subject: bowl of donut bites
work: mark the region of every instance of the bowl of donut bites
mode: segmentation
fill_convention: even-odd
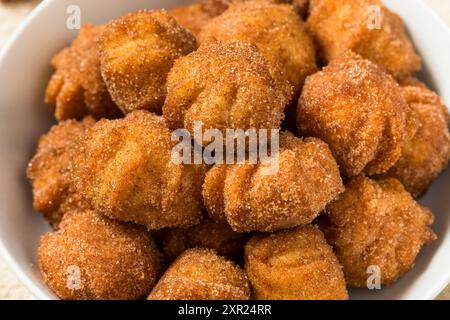
[[[142,0],[128,1],[48,0],[41,3],[18,30],[0,54],[0,174],[0,252],[21,281],[38,299],[87,300],[328,300],[367,299],[434,299],[450,281],[450,172],[447,168],[450,155],[450,63],[450,30],[421,0],[226,0],[182,1]]]

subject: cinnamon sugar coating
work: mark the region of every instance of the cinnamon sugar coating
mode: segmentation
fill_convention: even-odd
[[[248,243],[245,250],[245,268],[253,289],[253,298],[259,300],[348,300],[348,295],[342,270],[331,248],[327,243],[321,231],[313,226],[309,225],[289,230],[278,231],[272,234],[256,234]]]
[[[115,104],[114,104],[102,78],[100,70],[100,62],[97,50],[97,39],[103,30],[104,26],[94,26],[87,24],[81,28],[79,35],[69,47],[64,49],[55,56],[52,60],[52,64],[56,70],[51,79],[47,87],[45,99],[46,103],[49,104],[53,111],[57,120],[61,121],[74,118],[80,120],[84,117],[90,115],[96,118],[114,118],[118,117],[122,114]]]
[[[334,60],[320,72],[309,77],[306,82],[297,108],[297,125],[301,134],[305,136],[315,136],[328,143],[340,167],[342,174],[348,177],[353,177],[363,172],[369,175],[384,173],[392,167],[400,158],[404,142],[415,132],[411,130],[414,122],[413,113],[403,97],[401,89],[391,76],[385,73],[374,64],[351,52],[347,52]]]
[[[268,1],[244,1],[231,4],[223,14],[210,20],[203,28],[198,38],[201,44],[211,41],[227,42],[232,41],[241,41],[250,42],[256,45],[266,59],[273,64],[279,66],[284,76],[294,88],[295,93],[299,93],[306,77],[316,71],[316,63],[315,48],[311,37],[307,31],[302,20],[291,5],[275,4]]]
[[[213,250],[200,248],[194,248],[186,251],[172,264],[157,284],[149,296],[147,300],[248,300],[250,297],[250,289],[247,277],[241,268],[222,257],[216,254]]]
[[[396,14],[387,9],[380,0],[315,0],[310,2],[310,14],[307,21],[308,26],[315,38],[319,48],[319,53],[325,62],[333,60],[347,50],[352,50],[367,59],[375,63],[384,70],[399,78],[416,74],[421,69],[421,61],[405,31],[402,19]]]
[[[167,84],[168,95],[163,110],[163,115],[171,129],[186,128],[193,134],[195,122],[202,122],[204,129],[220,129],[224,135],[226,129],[278,129],[284,116],[284,109],[291,99],[291,86],[282,79],[280,71],[265,60],[256,47],[248,43],[240,42],[230,42],[228,43],[212,43],[201,45],[197,51],[187,56],[177,60],[168,77]]]
[[[172,228],[162,230],[155,235],[166,258],[170,261],[174,260],[187,249],[198,247],[213,249],[220,255],[224,256],[234,261],[242,261],[243,249],[247,239],[247,235],[233,231],[229,225],[224,223],[217,223],[210,219],[205,219],[199,224],[189,228]]]
[[[268,168],[267,164],[253,164],[217,165],[208,172],[203,187],[203,194],[204,202],[210,216],[218,222],[228,222],[235,231],[246,232],[254,230],[268,232],[311,223],[325,207],[330,202],[336,198],[343,190],[343,186],[338,167],[327,145],[318,139],[310,138],[302,140],[289,133],[283,133],[280,138],[279,168],[273,175],[264,173]]]
[[[401,157],[397,163],[390,169],[386,175],[396,178],[401,181],[407,190],[415,197],[422,195],[442,171],[447,167],[450,157],[450,134],[449,130],[450,122],[450,117],[448,111],[441,98],[434,92],[428,88],[422,83],[415,83],[409,80],[407,84],[402,86],[403,94],[407,102],[414,112],[418,125],[417,131],[413,137],[407,141],[403,148]]]
[[[48,233],[41,237],[38,256],[40,269],[43,279],[59,298],[67,300],[114,300],[137,299],[145,296],[152,289],[161,266],[161,257],[148,233],[145,228],[126,223],[114,221],[92,211],[74,211],[67,214],[61,223],[59,231]]]
[[[197,49],[197,44],[193,35],[178,24],[174,17],[169,16],[165,10],[156,10],[152,11],[141,11],[127,15],[112,21],[106,26],[99,39],[99,50],[102,74],[108,89],[113,99],[124,113],[128,113],[134,110],[143,109],[160,113],[166,94],[166,78],[176,59],[177,59]]]
[[[171,134],[162,118],[146,111],[136,111],[129,114],[124,119],[114,120],[102,120],[88,130],[76,158],[73,177],[75,181],[77,192],[98,211],[114,219],[133,222],[144,225],[150,229],[160,229],[170,227],[187,227],[197,224],[203,216],[203,207],[201,197],[201,189],[206,167],[201,165],[178,165],[173,162],[171,156],[172,149],[176,143],[171,140]]]
[[[346,187],[346,191],[337,200],[327,207],[326,214],[320,224],[322,230],[325,234],[328,241],[334,248],[337,256],[343,268],[348,286],[356,287],[366,287],[369,275],[367,271],[369,266],[378,266],[381,272],[381,285],[387,285],[396,281],[412,268],[417,255],[423,245],[435,240],[436,236],[428,226],[433,223],[434,217],[430,210],[415,202],[411,196],[397,179],[390,178],[374,180],[360,176],[351,180]]]
[[[39,139],[36,153],[30,162],[27,169],[27,176],[33,187],[33,203],[35,210],[42,213],[47,221],[56,228],[63,216],[67,211],[86,208],[90,207],[75,194],[71,184],[72,180],[71,173],[74,158],[77,153],[78,147],[87,129],[96,123],[93,118],[87,117],[83,121],[69,120],[64,121],[52,127],[50,131]]]

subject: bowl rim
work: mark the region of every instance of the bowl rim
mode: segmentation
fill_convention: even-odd
[[[0,233],[0,257],[2,257],[8,267],[15,275],[21,284],[38,300],[54,300],[56,297],[49,294],[44,291],[32,280],[28,277],[19,265],[10,251],[5,244]],[[20,24],[8,39],[3,47],[0,51],[0,66],[3,64],[6,57],[14,43],[18,40],[31,22],[42,13],[56,0],[44,0],[36,6]],[[434,285],[430,285],[429,289],[422,294],[422,299],[427,300],[435,299],[450,282],[450,266],[445,275],[442,276],[443,280]],[[450,39],[450,27],[435,10],[434,10],[423,0],[414,0],[419,7],[420,5],[422,10],[426,11],[428,15],[432,16],[436,23],[447,33]],[[446,236],[450,238],[450,233]]]
[[[7,265],[13,272],[16,276],[21,284],[36,298],[40,300],[48,300],[52,298],[38,287],[36,283],[28,277],[16,261],[10,251],[6,246],[0,234],[0,256],[3,258]],[[0,67],[4,62],[5,58],[9,52],[14,43],[18,40],[29,24],[32,21],[46,9],[54,0],[44,0],[36,6],[20,24],[8,39],[3,47],[0,51]]]
[[[450,264],[446,269],[446,273],[442,275],[442,281],[432,285],[430,285],[428,290],[423,293],[423,300],[433,300],[437,298],[442,292],[450,283]],[[435,23],[437,23],[444,33],[445,32],[450,40],[450,25],[444,21],[442,17],[427,3],[423,0],[412,0],[425,12],[434,19]],[[445,101],[447,109],[450,113],[450,101]],[[450,239],[450,232],[446,234],[446,238],[449,237]],[[450,170],[450,163],[449,165],[446,170]]]

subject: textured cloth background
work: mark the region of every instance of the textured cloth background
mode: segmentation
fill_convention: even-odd
[[[0,4],[0,48],[2,47],[7,39],[14,30],[39,1],[40,0],[34,0],[32,1],[19,1],[18,3],[6,4]],[[0,300],[5,299],[35,299],[18,281],[13,273],[8,268],[0,256]],[[427,2],[437,11],[442,18],[450,24],[450,1],[446,0],[424,0]],[[450,300],[450,285],[439,297],[438,299]],[[407,0],[399,0],[402,1],[409,1]]]

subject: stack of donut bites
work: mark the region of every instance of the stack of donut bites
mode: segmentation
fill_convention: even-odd
[[[45,99],[58,121],[38,142],[37,150],[26,171],[33,188],[33,204],[54,230],[41,237],[38,250],[39,268],[46,285],[61,299],[238,300],[290,299],[295,300],[348,299],[347,287],[367,288],[370,268],[376,266],[382,288],[395,282],[411,269],[421,248],[437,238],[430,228],[435,215],[416,201],[447,166],[450,155],[450,116],[440,97],[416,78],[422,61],[405,33],[401,18],[383,6],[379,0],[209,0],[170,10],[145,10],[129,14],[102,25],[84,25],[75,41],[53,58],[54,73],[48,85]],[[228,129],[280,130],[277,171],[266,175],[264,161],[206,164],[173,162],[172,151],[178,142],[173,139],[172,131],[183,128],[193,136],[198,123],[225,135]],[[382,17],[378,28],[371,28],[368,7],[376,4]]]

